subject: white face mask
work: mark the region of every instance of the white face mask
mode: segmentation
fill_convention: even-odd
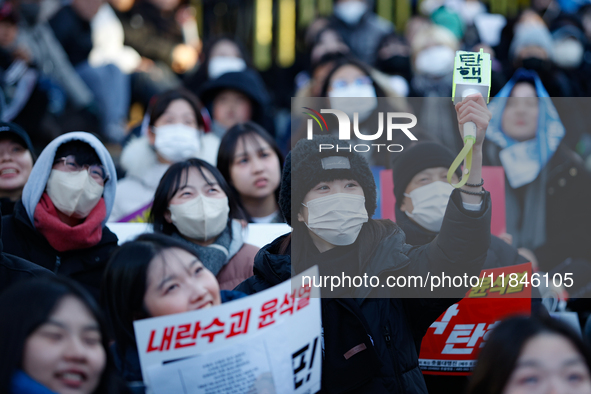
[[[201,148],[200,137],[200,131],[196,129],[180,123],[167,125],[155,127],[155,149],[163,158],[171,162],[179,162],[196,156]]]
[[[246,69],[246,65],[245,61],[241,58],[229,56],[217,56],[209,59],[208,70],[208,75],[210,79],[215,79],[224,74],[230,72],[238,72],[242,71]]]
[[[368,215],[365,206],[365,199],[363,196],[344,193],[337,193],[331,195],[319,198],[309,201],[307,205],[302,203],[302,205],[308,208],[308,223],[305,224],[313,233],[330,244],[340,246],[353,244],[358,236],[363,224],[368,221]]]
[[[555,41],[553,49],[553,62],[560,67],[569,69],[578,68],[583,60],[584,50],[583,45],[578,40],[570,38],[565,40]]]
[[[354,25],[358,23],[367,10],[367,6],[365,1],[361,1],[351,1],[341,2],[334,5],[333,10],[334,14],[340,19],[346,23],[350,25]]]
[[[441,77],[453,72],[455,53],[452,49],[446,46],[441,45],[439,46],[434,46],[423,50],[418,53],[415,60],[415,65],[417,73],[435,77]]]
[[[199,240],[208,240],[219,235],[224,230],[227,225],[228,217],[230,209],[227,197],[219,198],[206,197],[202,195],[198,196],[182,204],[169,205],[169,209],[171,213],[171,220],[181,234],[189,238]]]
[[[104,186],[99,185],[90,175],[86,170],[75,172],[66,172],[53,169],[51,172],[46,185],[46,191],[56,209],[68,216],[79,218],[86,218],[99,201],[103,194]]]
[[[346,113],[352,122],[354,119],[354,113],[358,112],[358,119],[360,123],[366,120],[376,108],[378,103],[374,86],[370,84],[359,85],[353,84],[348,84],[348,85],[331,90],[328,94],[332,108],[340,110]],[[332,100],[332,98],[344,98],[363,98],[363,100],[348,99]]]
[[[422,227],[433,232],[439,232],[441,227],[450,196],[454,188],[448,183],[440,181],[436,181],[424,186],[422,186],[404,195],[412,200],[413,209],[413,213],[405,212],[405,214]]]

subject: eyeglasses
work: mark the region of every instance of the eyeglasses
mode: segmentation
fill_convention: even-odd
[[[61,164],[63,169],[67,172],[78,172],[83,170],[87,170],[90,176],[98,183],[102,185],[106,182],[109,178],[107,171],[105,167],[101,165],[80,165],[76,163],[75,155],[70,155],[55,160],[54,164]]]
[[[336,79],[336,80],[332,82],[331,86],[333,89],[344,88],[348,86],[348,85],[357,86],[371,85],[372,81],[370,77],[368,76],[360,76],[350,83],[344,79]]]

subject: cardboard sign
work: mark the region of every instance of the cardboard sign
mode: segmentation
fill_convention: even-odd
[[[141,367],[145,383],[154,394],[177,393],[195,394],[240,393],[315,393],[320,390],[321,368],[321,321],[319,289],[310,287],[292,288],[292,283],[301,283],[297,277],[265,291],[212,308],[136,321],[134,325]],[[313,267],[300,275],[318,275],[318,267]]]
[[[498,236],[506,231],[505,198],[505,176],[503,167],[497,166],[482,166],[482,176],[485,181],[485,189],[490,192],[491,196],[492,209],[491,226],[491,234]],[[382,219],[389,219],[396,222],[395,211],[395,197],[393,191],[394,188],[392,174],[392,170],[384,170],[380,172],[380,179],[381,209]]]
[[[475,365],[479,350],[484,346],[490,331],[503,319],[508,316],[522,314],[527,315],[531,314],[531,286],[528,282],[531,278],[531,262],[514,266],[483,270],[480,275],[481,281],[479,285],[468,291],[464,299],[448,308],[430,327],[422,342],[419,363],[420,367],[424,374],[441,375],[469,375]]]

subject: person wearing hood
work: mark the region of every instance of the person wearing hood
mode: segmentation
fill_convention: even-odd
[[[209,110],[212,115],[212,132],[221,139],[228,129],[238,123],[253,121],[262,126],[273,135],[275,130],[272,119],[268,111],[271,104],[268,92],[260,75],[254,69],[248,69],[241,71],[235,71],[224,73],[217,78],[210,80],[202,86],[199,92],[199,97]]]
[[[394,27],[392,23],[374,13],[371,9],[369,0],[337,0],[334,5],[333,14],[329,20],[330,26],[338,32],[355,55],[361,60],[370,65],[375,64],[379,44],[383,38],[394,31]]]
[[[121,155],[121,166],[126,172],[125,177],[118,182],[118,191],[110,221],[115,222],[147,222],[155,191],[162,176],[172,163],[186,160],[193,157],[200,158],[212,164],[216,162],[220,139],[212,133],[205,133],[208,129],[202,113],[203,109],[198,99],[187,90],[179,89],[169,91],[157,96],[143,122],[140,136],[132,139],[124,148]]]
[[[486,132],[486,139],[483,149],[483,161],[488,165],[503,166],[506,178],[505,196],[506,200],[507,232],[512,235],[513,245],[537,261],[541,270],[548,271],[570,257],[591,261],[590,227],[591,213],[588,202],[591,198],[591,175],[585,170],[581,158],[563,143],[566,131],[553,103],[537,74],[532,71],[519,69],[489,105],[493,118]]]
[[[173,164],[163,176],[154,195],[154,202],[149,221],[154,225],[154,232],[172,236],[192,250],[199,256],[205,267],[215,275],[222,290],[232,290],[243,281],[252,276],[254,258],[259,248],[244,242],[243,227],[242,221],[246,221],[246,216],[240,207],[238,199],[218,169],[206,162],[199,159],[189,159],[189,160]]]
[[[0,122],[0,201],[4,214],[8,215],[12,214],[15,204],[21,197],[23,189],[29,177],[34,163],[35,155],[33,146],[27,133],[20,127],[14,123]]]
[[[91,134],[83,132],[71,132],[58,137],[43,150],[32,170],[28,181],[24,188],[22,198],[15,206],[13,215],[2,218],[2,240],[6,252],[28,260],[55,273],[67,276],[79,282],[98,299],[101,278],[109,256],[117,246],[118,238],[105,225],[113,206],[116,190],[116,173],[114,164],[109,153],[100,141]]]
[[[273,286],[317,264],[320,277],[376,276],[380,279],[377,287],[342,285],[334,291],[322,286],[323,363],[322,368],[322,388],[332,393],[356,392],[361,393],[427,393],[426,387],[418,363],[418,354],[422,337],[436,318],[466,292],[464,288],[430,294],[431,299],[413,291],[411,297],[399,287],[392,293],[379,286],[390,278],[412,275],[423,277],[444,270],[446,275],[478,275],[490,244],[490,196],[479,184],[481,177],[481,145],[491,116],[481,95],[469,97],[457,106],[459,128],[467,121],[474,121],[478,129],[469,184],[451,193],[439,238],[426,245],[417,247],[406,244],[404,234],[397,225],[388,220],[369,220],[376,208],[377,189],[367,161],[356,152],[327,150],[319,151],[320,144],[340,144],[334,136],[321,135],[299,141],[287,157],[283,173],[280,194],[280,208],[293,230],[260,250],[255,261],[254,276],[235,289],[250,294]]]

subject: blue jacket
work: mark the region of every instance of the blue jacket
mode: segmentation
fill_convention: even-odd
[[[11,394],[57,394],[33,379],[22,370],[18,370],[13,376],[11,384]]]

